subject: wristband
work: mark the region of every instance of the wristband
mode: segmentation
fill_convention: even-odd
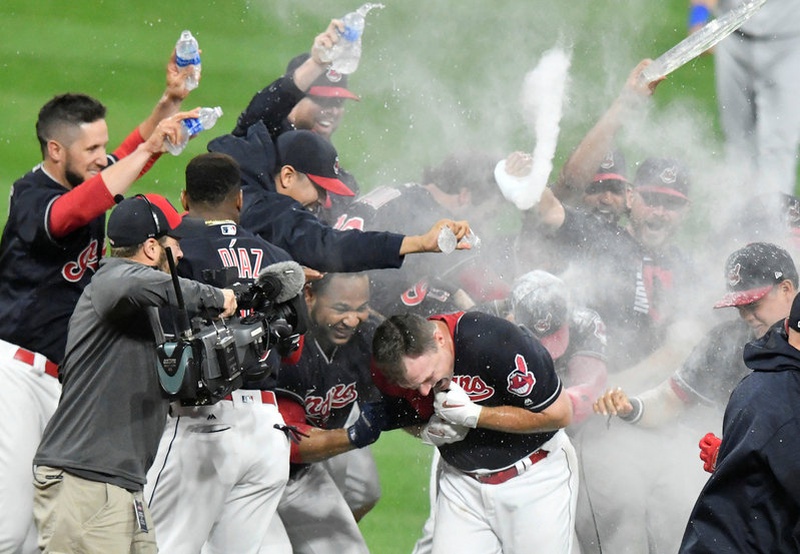
[[[694,4],[690,10],[688,24],[689,29],[690,29],[698,25],[704,25],[709,21],[711,13],[708,7],[701,4]]]
[[[625,421],[631,424],[636,424],[641,418],[643,414],[644,408],[643,402],[638,397],[634,397],[629,399],[633,409],[629,414],[625,415],[618,416]]]

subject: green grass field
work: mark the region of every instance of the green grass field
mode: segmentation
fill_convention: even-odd
[[[640,58],[657,56],[685,35],[686,1],[576,0],[562,3],[542,0],[384,0],[386,8],[368,16],[361,69],[351,78],[351,88],[363,97],[362,102],[349,104],[345,123],[334,138],[343,164],[357,176],[363,188],[418,179],[422,168],[458,148],[477,147],[501,151],[532,148],[532,135],[520,116],[519,96],[522,79],[546,49],[559,45],[573,51],[570,94],[564,109],[559,149],[554,164],[556,169],[621,87],[626,75]],[[55,94],[68,91],[86,92],[107,104],[112,148],[149,112],[163,89],[165,62],[182,28],[192,29],[203,50],[203,81],[185,105],[221,106],[226,113],[217,127],[193,141],[181,157],[165,156],[133,190],[161,192],[177,202],[186,161],[203,150],[209,139],[229,130],[253,93],[281,74],[289,58],[309,48],[314,36],[333,18],[359,6],[357,0],[236,0],[207,2],[4,0],[0,5],[0,100],[3,112],[0,137],[0,217],[5,220],[8,190],[13,181],[41,160],[33,128],[39,107]],[[397,430],[384,436],[375,446],[384,492],[382,502],[361,522],[372,551],[380,554],[409,553],[426,516],[429,449]],[[658,124],[644,139],[629,140],[632,161],[652,149],[676,148],[692,158],[696,143],[685,136],[688,127],[713,157],[719,150],[710,58],[701,58],[674,73],[658,90],[653,117]]]

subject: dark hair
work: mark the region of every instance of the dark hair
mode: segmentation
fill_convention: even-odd
[[[214,207],[219,205],[234,195],[238,195],[241,187],[241,174],[240,167],[234,158],[227,154],[216,152],[199,154],[187,164],[185,171],[186,194],[190,202],[203,204]]]
[[[497,163],[502,157],[493,155],[492,153],[479,151],[465,151],[447,156],[439,165],[426,167],[423,171],[422,178],[422,185],[434,184],[445,193],[452,194],[458,194],[463,188],[472,192],[472,204],[477,205],[495,196],[500,197],[500,193],[494,179],[494,169]]]
[[[43,158],[47,150],[47,142],[52,139],[61,127],[66,126],[76,127],[82,124],[89,123],[104,119],[106,114],[106,107],[95,99],[83,94],[66,93],[54,97],[40,109],[36,125],[36,132]]]
[[[437,349],[434,334],[435,324],[419,315],[413,313],[391,316],[380,324],[374,333],[373,342],[373,356],[376,366],[391,383],[400,384],[405,378],[405,368],[402,357],[416,357]]]
[[[129,245],[110,248],[110,256],[116,258],[132,258],[137,254],[144,244],[144,242],[134,245]],[[162,236],[155,239],[164,247],[166,247],[167,236]]]
[[[361,272],[354,272],[342,273],[330,272],[324,274],[322,278],[309,281],[308,288],[316,295],[324,294],[335,277],[352,278],[360,278],[369,277],[367,273]],[[371,284],[370,280],[367,281]]]

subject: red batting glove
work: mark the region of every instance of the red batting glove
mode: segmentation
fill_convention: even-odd
[[[712,433],[707,433],[701,440],[699,443],[700,453],[699,457],[704,463],[704,470],[712,474],[715,469],[718,453],[721,442],[721,438]]]

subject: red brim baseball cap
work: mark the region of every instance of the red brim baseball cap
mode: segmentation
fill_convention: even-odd
[[[755,288],[741,291],[730,292],[714,305],[714,308],[735,307],[750,304],[759,300],[771,291],[774,285],[770,284],[765,286]]]
[[[628,179],[622,175],[617,173],[597,173],[593,178],[593,182],[608,181],[614,180],[619,181],[626,183],[629,183]]]
[[[654,186],[645,185],[637,187],[637,190],[647,192],[649,192],[667,195],[680,198],[688,201],[688,197],[680,191],[673,188]]]
[[[564,324],[559,329],[552,333],[541,338],[540,341],[542,344],[548,351],[552,359],[555,360],[563,356],[569,344],[570,336],[568,324]]]
[[[343,87],[331,86],[311,86],[308,91],[308,95],[312,96],[350,99],[360,101],[360,97]]]
[[[345,185],[345,183],[338,179],[334,178],[324,177],[317,175],[307,173],[308,178],[313,182],[326,190],[326,191],[343,196],[355,196],[354,192]]]

